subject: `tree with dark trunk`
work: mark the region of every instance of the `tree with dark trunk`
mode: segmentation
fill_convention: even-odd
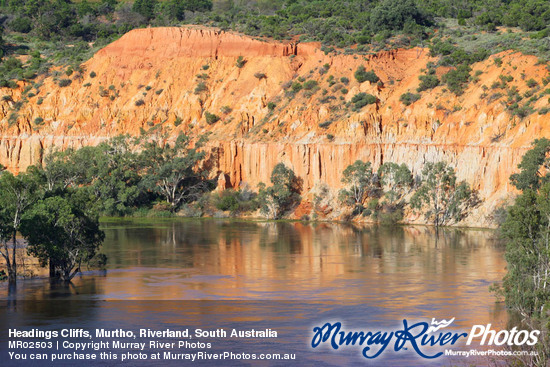
[[[455,170],[444,162],[428,162],[424,167],[422,174],[422,180],[419,188],[411,199],[411,206],[415,209],[424,211],[426,219],[432,222],[435,227],[446,225],[452,222],[457,222],[462,219],[466,212],[466,209],[474,203],[474,196],[467,183],[463,181],[458,182],[456,177]]]
[[[185,200],[197,198],[206,189],[205,178],[208,173],[207,170],[198,170],[198,166],[205,158],[205,153],[198,150],[204,141],[201,139],[191,148],[191,143],[189,139],[185,134],[179,135],[174,143],[167,142],[161,145],[158,141],[149,141],[144,143],[140,158],[144,173],[144,178],[142,183],[147,189],[155,192],[162,196],[170,206],[172,212],[176,211]]]
[[[4,171],[0,173],[0,253],[5,260],[8,272],[8,278],[10,283],[15,283],[17,276],[17,233],[20,228],[22,216],[38,198],[38,184],[32,174],[22,174],[15,176],[9,172]]]
[[[96,254],[104,239],[104,233],[100,230],[97,214],[85,210],[88,206],[86,202],[79,199],[77,194],[71,193],[67,197],[55,196],[40,200],[24,216],[21,227],[21,232],[28,242],[28,252],[39,259],[41,265],[45,266],[49,261],[50,267],[50,276],[58,276],[63,280],[69,282],[81,269],[81,265],[91,260]]]

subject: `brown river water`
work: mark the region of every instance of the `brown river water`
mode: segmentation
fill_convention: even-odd
[[[295,353],[296,359],[291,362],[233,360],[217,361],[216,365],[370,365],[486,365],[494,362],[484,358],[471,359],[443,356],[433,361],[421,358],[412,350],[393,351],[393,344],[376,359],[366,359],[361,354],[362,346],[345,346],[336,351],[326,344],[314,350],[311,346],[314,327],[329,322],[341,322],[344,330],[403,330],[403,318],[410,322],[455,319],[451,327],[454,332],[469,331],[474,324],[492,324],[495,329],[507,329],[508,316],[504,307],[489,290],[489,286],[504,277],[506,264],[502,247],[490,230],[445,229],[438,231],[424,226],[362,226],[330,223],[264,222],[205,219],[152,219],[129,221],[107,221],[103,223],[106,239],[102,250],[110,259],[106,271],[90,270],[75,278],[70,285],[51,284],[45,279],[23,280],[10,292],[6,284],[0,284],[0,352],[7,365],[27,365],[32,361],[11,361],[7,356],[9,338],[5,332],[8,328],[59,330],[65,328],[138,330],[145,327],[154,330],[178,329],[243,330],[270,328],[277,331],[279,337],[272,339],[205,338],[194,342],[211,342],[211,352],[268,353]],[[181,361],[133,361],[126,365],[182,365]],[[101,360],[92,365],[120,365],[111,360]],[[213,365],[213,361],[203,360],[193,364]]]

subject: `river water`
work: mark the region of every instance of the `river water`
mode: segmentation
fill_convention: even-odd
[[[240,339],[232,338],[192,340],[196,342],[211,342],[211,351],[288,353],[297,355],[295,362],[271,362],[262,365],[348,365],[360,363],[364,365],[424,365],[429,362],[410,350],[392,351],[390,347],[376,359],[368,360],[361,355],[362,347],[348,346],[335,350],[326,345],[311,349],[313,328],[328,322],[342,322],[344,330],[403,330],[403,320],[410,322],[456,319],[451,326],[453,331],[469,331],[474,324],[492,324],[495,329],[505,329],[508,318],[504,308],[489,291],[489,286],[503,277],[506,265],[503,252],[492,231],[451,229],[439,230],[421,226],[386,227],[320,223],[234,221],[209,219],[159,219],[155,220],[113,221],[103,223],[106,239],[102,250],[110,259],[106,271],[86,271],[68,286],[52,285],[45,279],[20,280],[15,291],[9,292],[6,284],[0,285],[0,327],[4,330],[15,327],[48,330],[67,328],[150,329],[156,330],[175,329],[273,329],[279,334],[276,339]],[[434,365],[469,365],[475,360],[442,356]],[[178,365],[182,362],[155,361],[132,361],[129,365]],[[223,365],[256,365],[258,361],[228,360]],[[7,337],[3,332],[0,347],[2,355],[6,353]],[[97,365],[118,365],[116,361],[102,360]],[[482,366],[489,361],[477,359],[475,363]],[[212,361],[201,361],[201,365],[210,365]]]

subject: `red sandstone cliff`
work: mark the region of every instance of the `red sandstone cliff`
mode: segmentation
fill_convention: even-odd
[[[46,78],[37,95],[29,99],[18,112],[13,110],[14,102],[4,99],[0,102],[0,163],[15,172],[37,162],[51,146],[62,147],[96,144],[109,137],[122,133],[139,134],[140,129],[197,134],[211,132],[209,148],[217,153],[217,172],[227,174],[232,187],[247,181],[253,188],[259,181],[268,182],[272,167],[279,162],[287,163],[304,181],[304,197],[322,183],[339,189],[342,169],[357,159],[369,160],[376,166],[385,161],[404,162],[417,173],[426,161],[446,160],[456,167],[459,178],[467,180],[479,193],[484,202],[463,224],[486,225],[491,211],[513,191],[508,179],[533,139],[550,135],[550,115],[533,114],[522,119],[510,115],[502,101],[483,98],[498,92],[489,87],[503,75],[511,75],[515,78],[509,85],[524,93],[529,89],[524,81],[533,77],[540,85],[548,73],[544,65],[537,65],[537,58],[510,52],[500,54],[502,66],[495,65],[494,56],[473,66],[472,76],[478,70],[482,72],[461,97],[457,97],[441,86],[423,93],[421,99],[409,106],[403,105],[398,98],[407,91],[415,92],[421,71],[431,59],[424,49],[399,50],[367,56],[341,55],[325,55],[316,44],[283,44],[258,40],[210,29],[190,28],[152,28],[135,30],[100,51],[84,65],[85,71],[80,78],[73,76],[71,86],[60,88],[53,77]],[[299,78],[318,81],[320,89],[311,96],[303,91],[290,99],[285,96],[284,84]],[[359,92],[374,94],[380,101],[355,113],[343,105]],[[374,70],[384,83],[380,86],[357,82],[352,75],[359,65]],[[337,82],[342,76],[350,79],[345,95],[326,80],[331,74]],[[13,101],[22,100],[23,85],[19,90],[2,89],[2,95],[11,95]],[[219,115],[222,120],[212,125],[205,123],[205,111]],[[548,106],[545,96],[535,103],[536,108]],[[208,88],[198,94],[194,90],[201,81]],[[246,62],[241,69],[235,65],[240,55]],[[38,116],[45,120],[40,126],[32,123]],[[329,120],[333,121],[327,129],[318,125]],[[272,112],[268,107],[269,101],[277,105]],[[325,63],[330,67],[323,73]],[[90,77],[92,70],[98,76]]]

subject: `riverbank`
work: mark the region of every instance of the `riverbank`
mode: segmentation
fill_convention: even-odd
[[[210,213],[198,215],[186,215],[187,211],[180,211],[176,213],[164,212],[156,212],[152,211],[141,213],[136,212],[135,215],[123,217],[100,217],[101,222],[105,221],[110,222],[118,220],[124,221],[131,220],[145,220],[172,219],[176,218],[187,219],[217,219],[247,221],[258,222],[298,222],[315,224],[316,223],[348,224],[367,225],[396,226],[424,226],[434,228],[436,227],[432,224],[419,220],[420,215],[415,216],[416,220],[409,220],[405,219],[395,223],[383,223],[380,221],[370,219],[369,217],[357,216],[350,219],[341,219],[343,217],[310,219],[309,216],[300,216],[294,212],[280,219],[269,219],[260,215],[259,210],[253,213],[235,214],[228,211],[215,211]],[[462,222],[454,223],[439,227],[443,228],[468,229],[491,230],[499,229],[497,223],[480,223],[476,226],[472,221]]]

